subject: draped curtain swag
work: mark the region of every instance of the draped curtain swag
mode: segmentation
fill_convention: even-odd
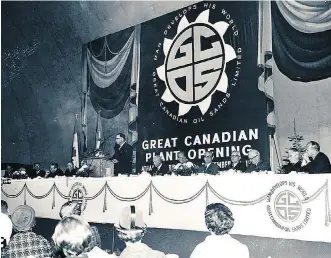
[[[278,2],[272,2],[273,40],[273,52],[275,61],[280,71],[292,80],[306,82],[319,80],[327,78],[331,76],[331,1],[294,1]]]

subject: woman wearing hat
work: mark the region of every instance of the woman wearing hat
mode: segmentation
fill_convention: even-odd
[[[79,216],[75,215],[70,215],[61,220],[56,227],[52,238],[55,244],[58,249],[62,250],[64,257],[74,257],[97,258],[109,258],[113,256],[108,254],[104,251],[96,246],[89,252],[89,248],[91,241],[92,237],[91,228],[85,220]]]
[[[196,246],[190,257],[191,258],[204,258],[202,257],[211,258],[221,257],[234,258],[249,258],[249,251],[246,245],[243,244],[238,241],[230,236],[229,233],[234,225],[234,219],[232,213],[229,208],[224,205],[220,203],[214,203],[207,206],[205,212],[205,223],[208,229],[211,233],[204,241]]]
[[[11,217],[12,221],[13,229],[17,232],[11,239],[8,245],[5,249],[6,254],[5,257],[14,258],[24,258],[30,256],[38,258],[43,257],[51,257],[52,249],[50,243],[42,236],[32,232],[32,229],[35,225],[35,212],[33,208],[27,205],[19,205],[13,212]]]
[[[115,225],[119,238],[125,241],[126,247],[123,251],[119,257],[122,258],[129,258],[133,257],[146,258],[163,258],[167,257],[165,254],[159,251],[151,249],[150,247],[143,243],[141,241],[146,231],[146,224],[144,223],[142,211],[140,211],[136,206],[132,205],[124,208],[118,222]]]

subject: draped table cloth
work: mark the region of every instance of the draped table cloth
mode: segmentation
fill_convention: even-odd
[[[84,207],[83,217],[89,222],[106,223],[114,223],[118,218],[123,207],[134,204],[140,207],[144,213],[146,223],[148,227],[156,228],[207,231],[204,221],[204,211],[207,204],[215,202],[222,202],[232,210],[235,221],[235,226],[230,233],[234,234],[313,241],[331,242],[331,231],[330,194],[328,182],[331,178],[331,174],[310,175],[304,174],[290,175],[268,174],[225,174],[218,176],[201,176],[182,177],[176,176],[154,177],[142,176],[99,178],[67,178],[23,180],[13,180],[10,185],[2,185],[2,199],[7,201],[11,212],[17,205],[26,204],[32,206],[36,211],[37,217],[59,220],[59,209],[66,201],[74,199],[82,202]]]

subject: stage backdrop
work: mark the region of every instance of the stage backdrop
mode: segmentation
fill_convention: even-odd
[[[258,69],[259,15],[258,2],[200,2],[157,18],[96,40],[86,45],[86,53],[83,65],[87,81],[83,86],[84,100],[88,95],[95,110],[105,119],[116,122],[115,118],[123,109],[125,102],[129,100],[128,132],[129,143],[136,148],[137,172],[141,171],[142,167],[151,165],[155,154],[160,153],[167,164],[176,164],[179,151],[185,151],[189,159],[198,164],[202,162],[203,153],[207,150],[214,151],[215,160],[224,168],[230,160],[231,151],[235,149],[246,155],[251,148],[256,148],[261,152],[263,159],[270,160],[267,116],[270,111],[267,100],[263,83],[259,87],[258,82],[264,74]],[[119,126],[119,132],[123,132],[123,127]],[[267,81],[264,76],[261,81]]]
[[[141,30],[140,83],[138,109],[138,148],[137,158],[138,170],[143,166],[152,164],[153,155],[160,153],[168,164],[177,163],[176,159],[178,152],[182,150],[186,152],[189,159],[197,163],[201,163],[203,152],[208,149],[212,150],[220,166],[224,167],[230,159],[230,154],[233,147],[237,149],[245,156],[250,148],[258,149],[264,159],[269,160],[269,146],[266,117],[267,112],[265,95],[258,88],[258,82],[259,72],[257,67],[258,35],[258,2],[253,2],[201,2],[141,24]]]

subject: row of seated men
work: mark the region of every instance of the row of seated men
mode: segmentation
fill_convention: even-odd
[[[186,157],[184,152],[180,152],[178,155],[178,160],[179,162],[172,171],[169,171],[169,166],[163,165],[161,157],[156,155],[153,159],[153,168],[148,172],[152,175],[162,175],[174,173],[180,174],[183,173],[203,173],[215,175],[223,171],[227,171],[231,169],[245,173],[264,171],[270,171],[271,169],[269,163],[261,158],[259,151],[253,149],[248,152],[248,161],[247,163],[241,159],[241,154],[237,151],[233,151],[231,154],[231,163],[222,170],[216,163],[213,163],[213,153],[208,151],[204,153],[204,162],[201,167],[196,166],[190,161]],[[307,144],[305,153],[301,156],[299,150],[292,148],[288,151],[288,156],[289,162],[281,167],[277,172],[287,174],[293,171],[313,174],[324,173],[331,173],[331,166],[328,157],[320,151],[320,145],[316,142],[312,141]]]
[[[4,237],[6,241],[5,246],[1,251],[2,258],[39,258],[43,257],[62,258],[67,257],[108,258],[112,257],[129,258],[135,257],[146,258],[178,258],[179,256],[175,254],[166,254],[158,250],[154,250],[142,241],[147,229],[142,211],[138,207],[133,205],[123,208],[121,215],[115,225],[116,232],[119,238],[124,241],[126,247],[122,250],[103,250],[99,230],[95,227],[91,227],[89,224],[82,216],[81,206],[79,202],[73,201],[65,203],[61,208],[60,213],[60,220],[54,230],[51,240],[47,240],[44,236],[35,233],[33,229],[36,224],[35,212],[33,208],[27,205],[21,205],[15,208],[10,217],[8,215],[8,204],[2,201],[1,204],[1,223]],[[206,227],[210,232],[206,239],[197,245],[189,258],[215,257],[224,257],[249,258],[249,251],[248,247],[231,237],[229,233],[234,225],[234,217],[230,209],[226,206],[220,203],[212,203],[207,206],[204,214]],[[112,238],[111,233],[105,237]],[[198,214],[195,216],[203,216],[203,214]],[[11,235],[14,228],[15,234]]]
[[[161,157],[157,155],[153,157],[153,166],[149,172],[153,176],[172,174],[173,173],[177,175],[189,175],[197,173],[202,173],[215,175],[223,171],[233,170],[247,173],[271,170],[269,163],[261,158],[259,151],[253,149],[248,152],[248,162],[242,161],[240,152],[234,150],[231,154],[231,162],[229,165],[222,169],[215,163],[213,163],[213,153],[208,151],[204,153],[204,162],[201,166],[197,166],[188,160],[184,152],[180,152],[178,155],[178,164],[175,165],[173,169],[169,169],[168,165],[163,164]],[[289,157],[288,156],[289,163],[279,168],[279,173],[289,173],[293,171],[313,174],[324,173],[331,173],[331,167],[329,159],[324,153],[320,151],[320,147],[318,143],[313,141],[309,141],[306,147],[306,152],[301,156],[299,151],[297,149],[293,148],[288,151]],[[73,162],[68,162],[66,170],[64,172],[59,168],[57,163],[51,163],[48,171],[41,170],[40,163],[35,163],[33,169],[30,171],[26,171],[23,167],[18,171],[14,172],[10,166],[7,166],[4,177],[7,177],[15,179],[34,178],[38,177],[53,178],[57,176],[89,176],[90,169],[84,160],[80,169],[74,167]]]
[[[5,171],[4,177],[7,178],[17,179],[21,179],[32,178],[30,179],[39,178],[53,178],[57,176],[65,176],[70,177],[75,176],[88,177],[90,172],[87,165],[85,161],[82,162],[81,168],[76,168],[71,160],[67,165],[65,171],[59,168],[58,163],[54,162],[51,162],[48,170],[43,170],[39,162],[34,163],[32,170],[28,170],[24,167],[21,167],[18,171],[14,171],[11,165],[7,165]]]

